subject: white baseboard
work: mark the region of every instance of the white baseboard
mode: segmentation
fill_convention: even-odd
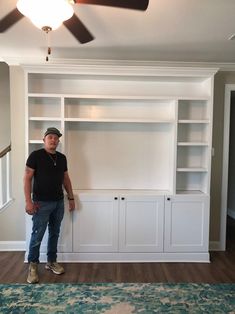
[[[0,251],[25,251],[26,249],[26,241],[0,241]]]
[[[0,251],[26,251],[26,241],[0,241]],[[210,241],[210,243],[209,247],[210,251],[222,251],[219,241]]]
[[[59,263],[60,262],[93,263],[93,262],[98,263],[124,263],[128,262],[130,263],[159,262],[163,263],[164,262],[184,262],[206,263],[210,263],[210,258],[209,253],[205,252],[206,253],[58,253],[57,259]],[[46,253],[40,253],[40,262],[47,262],[47,257]],[[25,262],[27,262],[27,251],[25,257]]]

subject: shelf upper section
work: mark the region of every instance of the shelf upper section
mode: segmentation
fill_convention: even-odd
[[[209,99],[212,95],[212,89],[209,88],[211,84],[215,70],[204,69],[191,69],[193,68],[178,69],[142,67],[124,67],[120,68],[111,66],[103,68],[103,72],[100,68],[94,68],[84,67],[83,70],[77,73],[56,73],[55,68],[53,73],[43,72],[43,69],[38,69],[42,73],[37,73],[35,67],[32,72],[28,72],[28,91],[29,95],[33,95],[42,94],[55,96],[59,94],[63,96],[68,97],[76,95],[83,98],[90,97],[115,98],[131,98],[127,95],[132,95],[132,99],[146,96],[150,98],[166,98],[164,97],[186,99],[184,98]]]
[[[164,190],[174,194],[177,190],[200,193],[209,192],[211,131],[213,103],[213,91],[214,75],[218,69],[158,67],[152,64],[140,63],[124,64],[111,62],[83,64],[76,66],[67,66],[49,65],[45,67],[25,66],[27,130],[26,140],[30,151],[43,145],[42,139],[45,129],[52,126],[59,128],[63,134],[62,143],[62,148],[68,156],[70,165],[73,170],[71,174],[75,189],[104,190],[122,189],[159,191]]]

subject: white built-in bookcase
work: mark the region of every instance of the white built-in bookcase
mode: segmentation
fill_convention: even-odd
[[[43,135],[47,127],[57,127],[63,134],[59,150],[66,154],[68,161],[69,171],[75,194],[80,195],[85,191],[90,194],[95,193],[119,193],[124,192],[128,195],[134,192],[142,195],[155,194],[176,196],[191,195],[209,195],[210,185],[211,151],[213,92],[213,80],[216,69],[182,68],[170,68],[118,66],[88,66],[69,68],[44,67],[39,68],[25,67],[26,87],[26,155],[32,151],[41,147]]]

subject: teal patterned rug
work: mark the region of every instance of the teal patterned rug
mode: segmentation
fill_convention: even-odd
[[[18,284],[0,285],[0,313],[25,314],[45,314],[60,314],[64,313],[69,314],[94,314],[98,313],[113,314],[122,314],[139,313],[143,314],[160,313],[204,313],[210,313],[214,314],[221,313],[235,313],[235,284],[186,284],[139,283],[82,283],[80,284],[38,284],[34,285],[24,284]]]

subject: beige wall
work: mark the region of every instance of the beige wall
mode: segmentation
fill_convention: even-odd
[[[0,214],[0,241],[25,241],[25,217],[24,212],[23,179],[25,160],[25,146],[24,142],[25,136],[25,117],[24,94],[24,80],[22,68],[16,66],[10,68],[11,118],[12,157],[12,169],[13,191],[14,203],[6,210]],[[215,150],[215,155],[212,160],[211,204],[210,241],[219,241],[220,233],[220,214],[221,192],[222,164],[223,132],[223,121],[224,99],[225,84],[235,84],[235,72],[219,72],[215,77],[213,135],[213,146]]]
[[[0,62],[0,152],[10,144],[10,97],[9,78],[9,68],[7,64],[2,62]]]
[[[235,72],[220,72],[215,75],[214,94],[214,103],[213,126],[213,142],[212,146],[214,147],[215,153],[214,157],[212,159],[211,189],[211,206],[210,229],[210,241],[219,241],[220,235],[220,221],[221,199],[222,177],[222,170],[223,148],[223,129],[224,125],[223,121],[224,117],[224,104],[225,84],[235,84]]]
[[[13,203],[4,211],[0,213],[0,241],[25,241],[25,214],[24,207],[23,184],[22,178],[24,173],[25,155],[25,114],[24,81],[23,70],[19,67],[14,66],[10,68],[10,84],[11,106],[11,137],[12,149],[11,153],[12,167],[12,196],[14,199]]]

